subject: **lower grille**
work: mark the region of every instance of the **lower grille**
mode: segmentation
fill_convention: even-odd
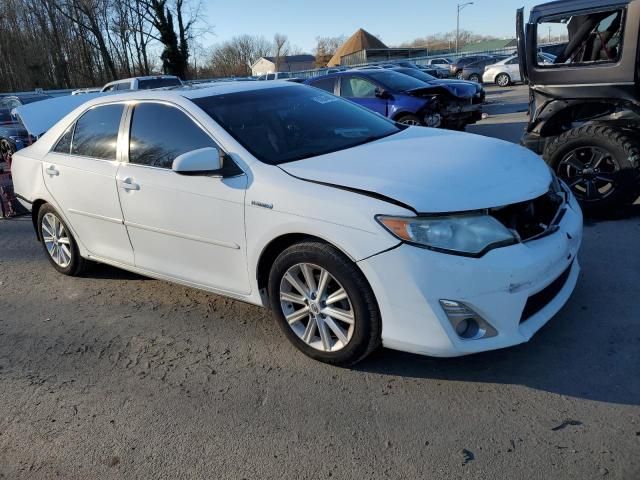
[[[573,265],[573,261],[570,265],[560,276],[544,289],[536,294],[532,295],[527,301],[521,317],[520,323],[523,323],[535,315],[551,302],[559,293],[565,285],[570,275]]]

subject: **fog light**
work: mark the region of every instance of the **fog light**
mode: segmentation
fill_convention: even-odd
[[[465,304],[456,301],[446,300],[440,300],[441,305],[456,334],[463,340],[476,340],[494,337],[498,334],[495,328],[486,321],[478,314]]]

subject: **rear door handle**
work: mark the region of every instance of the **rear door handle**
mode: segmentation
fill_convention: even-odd
[[[126,191],[135,191],[140,190],[140,185],[134,182],[132,178],[128,177],[123,180],[121,184],[122,188]]]
[[[46,173],[51,176],[58,176],[60,173],[55,167],[53,164],[46,169]]]

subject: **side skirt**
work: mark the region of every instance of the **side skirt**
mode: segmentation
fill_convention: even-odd
[[[106,259],[91,255],[87,255],[88,259],[96,262],[105,264],[127,271],[158,280],[165,281],[182,285],[188,287],[241,301],[245,303],[262,307],[267,307],[258,296],[257,300],[251,295],[243,295],[232,292],[217,289],[182,279],[147,270],[137,267]]]

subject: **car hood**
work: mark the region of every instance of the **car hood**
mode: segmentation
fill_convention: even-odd
[[[481,88],[475,82],[456,80],[440,79],[442,80],[433,81],[430,83],[442,86],[448,89],[450,92],[459,97],[466,98],[470,98],[480,92]]]
[[[22,123],[31,135],[38,137],[79,106],[88,101],[104,94],[105,93],[90,93],[81,95],[71,95],[53,98],[20,106],[13,109],[13,113],[19,117]]]
[[[291,175],[301,179],[369,193],[373,196],[384,197],[403,204],[420,213],[439,213],[468,211],[498,207],[534,199],[548,191],[552,179],[549,169],[540,157],[519,146],[491,138],[445,130],[420,127],[411,127],[399,133],[377,141],[342,151],[280,165],[283,170]]]

